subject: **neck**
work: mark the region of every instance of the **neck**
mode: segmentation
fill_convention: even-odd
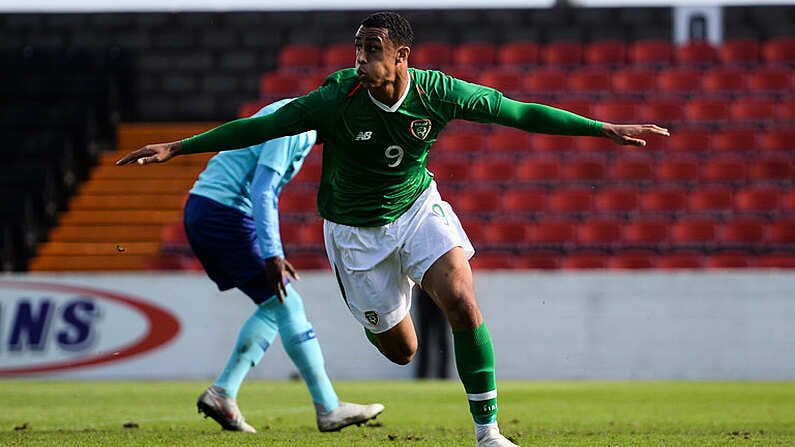
[[[394,80],[386,82],[381,86],[368,89],[371,95],[377,100],[385,105],[390,106],[394,105],[401,97],[408,83],[408,73],[407,69],[396,71],[396,75]]]

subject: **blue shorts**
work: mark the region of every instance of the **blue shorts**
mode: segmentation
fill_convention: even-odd
[[[217,285],[220,290],[227,290],[236,287],[250,297],[257,305],[276,295],[268,285],[265,273],[265,263],[258,244],[255,226],[252,217],[235,208],[223,205],[211,199],[190,193],[184,208],[183,220],[188,240],[193,251],[202,264],[207,274]]]

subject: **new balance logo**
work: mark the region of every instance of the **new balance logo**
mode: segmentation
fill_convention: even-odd
[[[357,135],[354,140],[357,141],[367,141],[371,139],[372,135],[372,131],[359,131]]]

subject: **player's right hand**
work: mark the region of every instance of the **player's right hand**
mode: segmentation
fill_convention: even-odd
[[[135,162],[143,165],[151,163],[160,163],[165,162],[172,158],[176,155],[181,152],[182,146],[181,141],[176,141],[167,143],[151,144],[147,145],[137,150],[131,152],[116,162],[116,165],[120,166]]]
[[[266,276],[269,287],[274,291],[280,302],[284,303],[284,299],[287,295],[287,291],[286,286],[288,277],[298,280],[299,276],[290,262],[280,256],[275,256],[270,258],[265,259],[265,264]]]

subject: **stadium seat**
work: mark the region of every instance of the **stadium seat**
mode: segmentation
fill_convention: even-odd
[[[475,247],[479,247],[483,244],[486,244],[484,232],[489,223],[488,221],[480,219],[476,216],[471,216],[474,217],[463,221],[462,225],[468,237]],[[444,198],[450,195],[443,195]]]
[[[684,105],[684,111],[685,119],[692,125],[704,125],[713,128],[723,127],[729,118],[729,102],[725,100],[704,98],[692,98]]]
[[[745,252],[741,251],[729,250],[711,254],[706,256],[704,267],[708,269],[722,269],[747,268],[752,266],[752,256]]]
[[[353,67],[355,64],[355,56],[356,58],[355,48],[348,42],[330,44],[322,51],[322,67],[329,73],[339,70],[339,69]]]
[[[679,67],[670,67],[661,71],[657,77],[657,88],[659,93],[665,95],[673,95],[684,98],[694,96],[702,91],[702,78],[701,73],[691,68]]]
[[[576,238],[578,245],[583,246],[602,247],[607,248],[618,243],[622,240],[622,225],[618,220],[602,219],[597,220],[590,220],[580,223],[576,228]]]
[[[757,256],[756,265],[757,268],[770,268],[791,269],[795,268],[795,254],[786,252],[776,252]]]
[[[281,47],[279,51],[278,59],[279,69],[290,70],[309,70],[318,68],[322,59],[322,49],[318,46],[307,44],[289,44]]]
[[[447,199],[452,205],[456,212],[467,213],[487,213],[496,212],[500,208],[501,196],[501,192],[499,189],[482,186],[474,188],[469,188],[465,191],[459,192],[458,194],[448,195]]]
[[[288,187],[283,190],[279,197],[279,208],[280,212],[295,213],[313,213],[316,209],[316,192],[313,190],[306,190]]]
[[[678,64],[705,67],[715,64],[718,60],[718,49],[705,40],[692,40],[678,46],[674,50],[674,61]]]
[[[534,134],[532,137],[532,147],[534,151],[549,152],[556,154],[563,152],[574,150],[577,146],[575,137],[560,135]]]
[[[549,211],[564,214],[583,214],[592,210],[593,193],[590,188],[567,188],[554,190],[549,194],[548,205]]]
[[[717,68],[704,72],[702,79],[702,85],[705,93],[709,96],[716,96],[730,98],[746,94],[747,84],[747,74],[743,69],[737,68],[725,68]]]
[[[636,101],[620,100],[603,100],[594,104],[592,107],[593,116],[597,119],[608,121],[614,123],[632,123],[638,121],[637,105]]]
[[[299,76],[283,72],[269,72],[264,74],[260,77],[259,90],[260,94],[271,98],[280,96],[283,97],[290,97],[302,94]]]
[[[791,128],[778,128],[774,129],[770,129],[760,133],[758,137],[759,148],[762,150],[779,152],[783,154],[790,153],[795,149],[795,129]]]
[[[585,64],[591,65],[613,67],[626,65],[627,59],[627,47],[625,42],[618,40],[611,40],[598,40],[585,44],[583,54]]]
[[[555,248],[562,249],[574,243],[576,238],[575,233],[575,223],[570,220],[562,220],[546,219],[540,222],[529,224],[529,230],[528,241],[534,246],[554,246]]]
[[[795,64],[795,36],[790,35],[770,39],[764,42],[761,49],[763,60],[769,64],[774,64],[791,65]]]
[[[699,180],[700,176],[700,163],[694,159],[679,159],[663,160],[658,163],[655,168],[655,174],[657,179],[664,182],[693,183]]]
[[[532,137],[530,133],[521,130],[503,126],[498,126],[486,141],[488,150],[501,152],[522,154],[526,154],[532,152]]]
[[[531,251],[525,251],[515,257],[515,267],[519,269],[536,270],[554,270],[560,268],[560,255],[558,252],[550,250],[533,250]]]
[[[613,180],[634,183],[652,181],[654,177],[653,163],[650,159],[642,158],[619,158],[610,164],[608,177]]]
[[[765,159],[763,158],[754,160],[749,167],[748,171],[750,180],[756,182],[772,181],[783,182],[788,185],[791,181],[795,179],[793,176],[794,172],[791,160],[785,159]]]
[[[513,66],[520,67],[534,66],[539,63],[540,53],[540,48],[538,44],[534,42],[520,41],[514,41],[501,44],[497,49],[496,58],[498,64],[505,66]]]
[[[514,171],[516,164],[513,160],[502,158],[496,159],[484,158],[480,158],[473,161],[470,167],[470,178],[475,181],[480,182],[488,182],[511,181],[515,178]]]
[[[501,205],[502,210],[509,215],[513,215],[523,213],[544,213],[547,208],[547,197],[548,193],[544,190],[538,189],[522,189],[515,188],[505,191],[502,196]]]
[[[422,69],[443,69],[452,64],[453,47],[451,44],[443,42],[426,42],[415,45],[411,51],[411,61],[412,65]]]
[[[473,270],[507,270],[515,268],[516,255],[510,251],[506,250],[498,250],[494,251],[478,251],[470,260],[470,264]]]
[[[776,220],[768,224],[768,226],[766,230],[767,240],[772,246],[780,246],[784,245],[795,246],[795,219],[791,218]]]
[[[654,267],[656,263],[656,255],[654,251],[648,250],[628,250],[615,253],[607,257],[607,268],[614,269],[630,270],[643,269],[649,269]]]
[[[684,120],[684,106],[682,102],[678,100],[668,99],[649,99],[639,103],[637,107],[637,120],[654,123],[665,126],[676,125]]]
[[[438,158],[434,158],[428,162],[428,169],[433,175],[435,179],[443,184],[446,182],[461,182],[468,181],[471,166],[470,162],[463,160],[454,160]]]
[[[768,125],[774,117],[776,102],[770,100],[760,99],[738,99],[731,103],[729,109],[729,116],[734,125],[764,127]]]
[[[669,234],[669,222],[659,219],[642,218],[631,221],[624,225],[623,237],[625,245],[632,246],[648,246],[653,247],[660,246],[668,242]]]
[[[710,147],[713,151],[720,152],[733,152],[754,151],[758,150],[757,140],[757,136],[760,132],[754,129],[726,129],[712,135],[710,139]]]
[[[593,115],[591,109],[592,101],[585,99],[573,99],[563,100],[559,98],[559,99],[552,101],[549,105],[559,108],[584,116],[588,117]]]
[[[606,171],[605,163],[600,159],[573,159],[562,163],[561,175],[563,181],[567,181],[597,183],[604,179]]]
[[[747,38],[736,38],[724,41],[718,49],[718,60],[725,65],[743,65],[747,66],[756,65],[761,61],[761,46],[758,40]]]
[[[582,137],[575,140],[577,150],[580,151],[594,153],[601,153],[619,151],[623,151],[627,149],[607,139],[598,137]],[[594,119],[599,119],[600,115],[596,113],[593,114]],[[613,120],[619,122],[622,120]]]
[[[640,199],[640,211],[646,213],[653,213],[674,214],[682,212],[686,210],[687,198],[687,191],[683,189],[658,187],[654,189],[649,190],[642,193]]]
[[[769,67],[765,68],[760,68],[750,71],[748,78],[748,87],[750,92],[757,95],[771,96],[778,98],[786,97],[793,90],[791,75],[791,70],[777,67]]]
[[[453,64],[472,66],[475,67],[489,67],[495,65],[496,61],[496,48],[494,44],[486,42],[470,42],[459,44],[453,48]]]
[[[742,246],[750,247],[756,244],[761,244],[765,239],[765,221],[761,219],[747,218],[737,218],[721,224],[718,230],[717,240],[723,245]]]
[[[761,213],[770,213],[775,211],[779,208],[780,198],[778,190],[772,188],[760,187],[751,187],[740,190],[735,193],[735,209],[740,212]]]
[[[780,208],[784,213],[791,214],[795,212],[795,189],[788,188],[781,192],[780,201]]]
[[[582,270],[583,269],[603,269],[607,267],[607,257],[604,253],[595,251],[580,251],[582,252],[569,253],[562,257],[560,265],[562,269]]]
[[[691,213],[730,213],[733,209],[733,190],[729,187],[712,186],[714,187],[708,187],[700,188],[690,192],[688,196],[688,208]]]
[[[524,80],[524,74],[514,67],[495,67],[484,69],[479,78],[477,83],[497,89],[509,96],[517,96],[521,93]]]
[[[523,84],[523,88],[527,93],[545,96],[553,96],[566,91],[566,81],[568,73],[558,68],[543,68],[528,72],[524,78]]]
[[[628,60],[633,65],[643,65],[660,67],[670,65],[673,60],[673,49],[670,41],[661,39],[642,39],[630,43],[628,47]]]
[[[545,65],[568,66],[578,66],[582,64],[583,60],[583,46],[580,42],[565,40],[563,41],[555,41],[546,43],[540,49],[540,59]]]
[[[586,96],[592,98],[598,98],[610,92],[611,88],[611,79],[608,72],[603,69],[595,68],[591,69],[586,69],[576,70],[569,74],[567,78],[567,90],[569,94],[577,94]]]
[[[598,212],[603,212],[609,214],[616,214],[627,215],[637,212],[639,208],[639,194],[636,188],[628,187],[614,187],[598,190],[594,198],[594,210]]]
[[[269,99],[257,99],[243,102],[238,108],[237,117],[240,118],[250,117],[260,110],[263,107],[271,102]]]
[[[717,229],[717,224],[714,220],[702,218],[692,218],[684,220],[680,220],[671,224],[670,231],[670,240],[672,244],[676,246],[683,245],[689,246],[694,245],[704,246],[715,241]]]
[[[786,100],[781,101],[776,104],[774,112],[774,120],[777,125],[787,125],[795,122],[795,98],[791,98]]]
[[[711,132],[704,130],[681,130],[673,132],[669,137],[662,140],[669,151],[695,155],[707,153],[711,147],[711,140],[712,136]]]
[[[530,225],[525,219],[503,219],[491,222],[483,227],[483,241],[488,245],[517,247],[515,246],[525,244],[531,241],[530,234]]]
[[[292,265],[299,271],[314,270],[331,270],[328,258],[323,252],[297,252],[295,253],[288,253],[287,258]]]
[[[650,69],[646,69],[633,67],[627,67],[623,68],[617,68],[613,71],[611,76],[612,82],[612,88],[614,93],[622,95],[647,96],[656,92],[656,72]]]
[[[161,243],[161,250],[190,253],[190,247],[183,222],[179,220],[162,225],[160,241]]]
[[[661,269],[702,269],[704,261],[704,256],[701,252],[693,251],[674,251],[661,254],[657,258],[655,267]]]
[[[539,182],[543,183],[556,182],[560,180],[560,165],[557,160],[541,159],[527,159],[519,161],[513,174],[514,178],[519,181],[530,182]]]
[[[463,154],[474,154],[483,151],[487,146],[487,136],[481,131],[470,130],[470,131],[461,130],[456,132],[446,132],[442,133],[435,144],[434,149],[437,153],[442,151]]]

